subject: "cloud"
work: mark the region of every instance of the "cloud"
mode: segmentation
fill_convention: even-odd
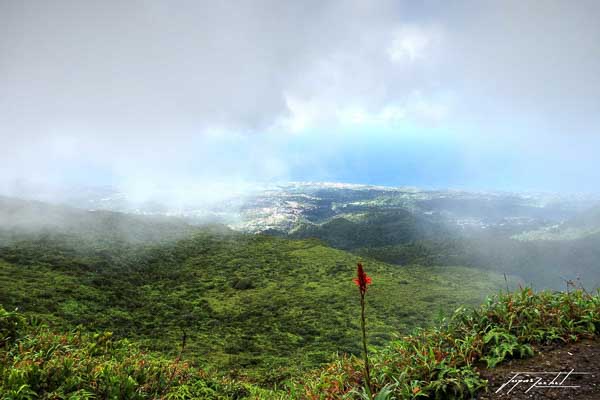
[[[420,27],[407,25],[401,27],[394,32],[392,41],[387,48],[387,52],[390,59],[395,63],[412,63],[427,59],[432,47],[436,46],[441,39],[441,34],[434,29],[428,31]]]
[[[581,160],[573,159],[564,145],[584,150],[596,144],[600,120],[600,24],[600,3],[593,1],[462,1],[456,2],[364,1],[241,1],[230,3],[203,1],[106,1],[94,4],[75,1],[35,2],[10,0],[0,3],[0,179],[30,178],[80,181],[86,170],[90,180],[118,181],[124,185],[150,179],[155,181],[244,182],[251,180],[284,180],[305,161],[331,179],[335,172],[314,163],[335,151],[335,143],[314,132],[326,132],[337,139],[347,132],[374,136],[386,148],[386,135],[372,135],[377,128],[401,136],[417,127],[461,142],[473,170],[485,166],[475,161],[495,151],[491,143],[498,143],[497,151],[508,151],[514,165],[527,165],[527,154],[544,147],[543,163],[570,159],[574,176],[591,179],[590,168],[600,169],[593,156],[582,150]],[[317,144],[301,153],[294,149],[303,134]],[[549,178],[542,171],[529,182]],[[424,135],[432,147],[437,139]]]

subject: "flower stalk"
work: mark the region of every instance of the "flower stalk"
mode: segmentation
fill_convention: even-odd
[[[357,267],[357,278],[354,279],[354,283],[358,286],[360,295],[361,318],[362,341],[366,380],[366,384],[369,395],[371,395],[372,391],[370,372],[370,365],[368,355],[366,331],[365,304],[365,297],[367,289],[367,285],[371,284],[372,280],[364,271],[362,264],[358,262]]]

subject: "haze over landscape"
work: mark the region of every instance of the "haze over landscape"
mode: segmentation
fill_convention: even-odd
[[[4,191],[10,191],[18,180],[58,184],[111,185],[142,198],[163,189],[179,194],[202,190],[204,196],[257,182],[322,181],[434,188],[598,192],[600,166],[598,161],[600,29],[596,21],[600,5],[593,0],[576,2],[409,2],[313,2],[245,1],[229,4],[185,1],[172,6],[159,1],[83,4],[69,0],[46,3],[3,1],[0,7],[0,95],[3,150],[0,165]]]
[[[496,398],[511,368],[536,372],[586,370],[592,378],[568,398],[590,400],[600,396],[600,196],[600,1],[500,1],[188,1],[0,1],[0,399],[436,399]],[[539,386],[532,392],[549,399],[556,394]],[[513,398],[530,398],[526,387]]]

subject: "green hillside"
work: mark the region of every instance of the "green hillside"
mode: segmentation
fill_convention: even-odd
[[[269,389],[259,387],[242,378],[223,375],[191,366],[179,356],[171,358],[145,352],[137,345],[126,340],[117,340],[108,332],[89,334],[77,328],[60,332],[29,321],[20,313],[6,311],[0,306],[0,396],[4,399],[181,399],[253,399],[257,400],[310,399],[367,399],[364,366],[360,357],[341,355],[325,367],[295,376],[283,385]],[[578,290],[568,293],[535,292],[527,288],[496,296],[477,309],[460,308],[449,318],[436,326],[395,340],[376,352],[371,348],[372,391],[378,394],[376,399],[473,399],[485,389],[488,383],[480,374],[484,365],[492,369],[498,364],[510,359],[531,357],[546,345],[581,341],[585,339],[597,340],[600,327],[600,293],[591,294]],[[547,368],[561,368],[546,361]],[[573,360],[581,355],[568,353]]]
[[[108,245],[127,243],[132,243],[136,244],[174,240],[184,238],[199,229],[190,225],[179,219],[159,216],[140,216],[108,211],[87,211],[64,206],[0,196],[0,244],[18,240],[24,237],[49,237],[53,239],[60,235],[66,235],[71,240],[75,238],[84,241],[93,241],[97,247],[101,243]]]
[[[484,360],[500,360],[495,346],[480,344],[507,321],[488,316],[506,312],[522,315],[511,307],[519,300],[524,310],[533,295],[530,290],[505,300],[487,314],[460,313],[471,321],[483,318],[486,325],[468,323],[451,327],[433,328],[425,339],[409,335],[463,306],[473,306],[507,286],[502,274],[457,265],[468,258],[455,250],[464,243],[435,240],[436,227],[402,214],[365,215],[325,227],[349,235],[356,229],[360,239],[381,236],[383,240],[362,249],[362,256],[328,246],[320,239],[299,239],[235,233],[221,226],[193,227],[171,218],[158,219],[114,213],[87,212],[35,203],[10,202],[4,215],[12,217],[0,227],[0,305],[7,311],[0,312],[0,392],[6,399],[53,398],[265,398],[317,398],[324,392],[328,398],[355,398],[363,388],[360,365],[359,300],[352,280],[357,260],[362,260],[374,283],[369,287],[367,312],[368,340],[378,377],[373,381],[377,390],[392,388],[404,397],[417,387],[433,396],[473,393],[485,386],[465,356],[464,349]],[[542,297],[539,308],[551,303],[583,319],[585,332],[595,332],[597,319],[597,297],[581,299]],[[447,351],[455,364],[443,366],[438,358],[419,360],[408,357],[405,348],[418,345],[429,352]],[[512,333],[510,324],[503,336],[515,350],[528,352],[527,341],[534,341],[537,330]],[[580,331],[561,319],[561,327],[545,332],[551,340]],[[404,246],[401,254],[413,254],[400,266],[374,260],[384,255],[394,261],[396,246]],[[498,242],[492,242],[497,253],[482,245],[475,249],[508,261]],[[583,308],[578,311],[564,305],[579,301]],[[476,338],[476,342],[464,342],[463,334]],[[509,287],[521,282],[509,276]],[[449,343],[430,342],[454,337]],[[412,380],[397,381],[407,373]],[[401,245],[383,245],[400,239]],[[439,372],[432,375],[424,372],[429,368]],[[427,239],[402,242],[419,236]],[[466,383],[452,386],[458,380]]]
[[[376,247],[400,244],[439,237],[448,233],[441,224],[430,221],[425,218],[417,216],[407,210],[397,209],[395,210],[376,210],[336,217],[322,224],[304,224],[299,226],[288,235],[293,238],[317,238],[322,240],[333,247],[348,250],[366,247]]]
[[[65,328],[80,325],[87,330],[109,330],[119,337],[128,337],[148,348],[172,355],[176,353],[183,333],[187,336],[186,359],[193,363],[250,376],[264,384],[272,384],[288,376],[292,370],[313,367],[329,360],[336,352],[357,353],[359,349],[355,289],[351,283],[357,257],[344,251],[332,249],[315,240],[295,240],[214,231],[205,231],[172,243],[147,245],[99,246],[66,236],[23,239],[0,248],[0,303],[7,309],[16,309]],[[365,259],[374,281],[371,294],[370,339],[373,345],[384,345],[397,333],[407,333],[417,326],[429,325],[441,312],[447,312],[461,304],[475,304],[504,285],[504,279],[499,275],[462,267],[400,267]]]
[[[346,250],[358,256],[396,265],[449,266],[459,265],[516,276],[536,288],[564,289],[567,280],[577,281],[590,290],[600,286],[600,270],[596,267],[600,254],[600,234],[590,228],[597,225],[597,209],[591,209],[563,225],[588,229],[586,235],[569,239],[561,238],[547,239],[516,240],[512,234],[499,229],[482,230],[476,235],[463,233],[440,222],[397,209],[393,210],[373,210],[334,218],[322,224],[303,224],[286,236],[293,238],[318,238],[333,247]],[[283,233],[272,232],[277,236],[285,236]]]

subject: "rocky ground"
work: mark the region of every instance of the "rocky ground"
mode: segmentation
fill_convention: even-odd
[[[478,400],[515,399],[543,399],[578,400],[600,400],[600,340],[583,340],[579,342],[557,347],[542,347],[536,349],[536,356],[522,360],[513,360],[502,364],[492,369],[482,369],[481,373],[489,382],[488,392],[480,395]]]

